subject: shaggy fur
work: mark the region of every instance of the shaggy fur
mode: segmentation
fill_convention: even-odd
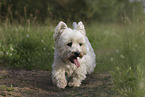
[[[66,24],[64,22],[60,21],[58,25],[56,27],[53,37],[55,41],[55,49],[54,58],[54,62],[52,66],[52,80],[55,85],[57,85],[58,88],[60,88],[64,89],[67,85],[68,84],[69,86],[78,87],[80,86],[82,81],[86,78],[86,74],[89,74],[94,71],[95,65],[96,67],[96,62],[95,60],[96,58],[92,47],[87,37],[86,36],[86,32],[84,26],[82,22],[79,22],[78,24],[74,22],[73,25],[74,29],[68,28]],[[68,78],[71,78],[69,82],[67,82]]]

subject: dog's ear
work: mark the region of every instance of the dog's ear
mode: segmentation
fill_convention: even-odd
[[[60,21],[58,25],[56,26],[54,35],[53,36],[54,40],[56,40],[67,27],[67,26],[64,22]]]
[[[85,27],[84,26],[82,22],[80,21],[77,26],[76,29],[76,30],[80,30],[82,34],[86,35]]]

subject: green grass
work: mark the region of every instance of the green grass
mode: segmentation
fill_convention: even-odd
[[[145,72],[145,65],[144,67],[145,61],[145,52],[144,54],[145,48],[145,33],[144,22],[140,23],[136,22],[138,23],[119,24],[121,25],[115,24],[94,24],[93,26],[89,26],[87,30],[88,34],[88,36],[94,48],[97,58],[97,64],[96,71],[99,72],[106,72],[110,71],[113,77],[114,85],[114,89],[120,93],[123,97],[144,97],[145,95],[144,90],[145,92],[145,75],[144,70]]]
[[[0,55],[1,61],[0,59],[1,64],[7,64],[6,66],[11,68],[28,69],[28,70],[37,69],[50,70],[53,59],[54,44],[52,34],[53,36],[53,29],[52,27],[44,26],[39,26],[39,25],[31,27],[18,25],[1,25],[0,28]]]
[[[144,28],[145,23],[143,22],[139,22],[131,23],[131,22],[123,24],[111,24],[97,23],[86,25],[87,35],[93,47],[96,54],[97,60],[97,65],[95,69],[96,72],[111,72],[113,77],[114,85],[114,89],[124,96],[127,97],[144,97],[145,85],[145,65],[144,67],[145,61],[145,26]],[[0,27],[0,64],[4,65],[5,67],[19,69],[24,69],[31,70],[36,69],[47,70],[51,70],[51,66],[53,62],[54,45],[53,36],[54,30],[54,26],[46,25],[30,25],[26,26],[18,25],[6,24],[2,24]]]
[[[1,86],[0,89],[2,91],[13,91],[14,89],[13,90],[13,85],[9,86],[11,87]]]

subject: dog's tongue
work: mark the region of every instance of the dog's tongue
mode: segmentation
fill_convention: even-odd
[[[77,67],[77,68],[80,67],[80,64],[77,57],[77,60],[75,57],[73,60],[75,64]]]

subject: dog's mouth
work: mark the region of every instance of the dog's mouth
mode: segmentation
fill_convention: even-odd
[[[74,56],[69,59],[69,60],[77,66],[77,68],[81,66],[80,65],[79,60],[78,62],[79,57],[76,57]]]

